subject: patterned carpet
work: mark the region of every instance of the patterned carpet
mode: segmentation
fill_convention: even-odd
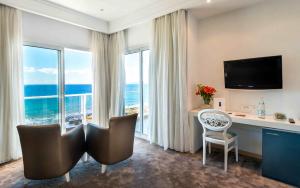
[[[159,147],[148,143],[136,138],[134,154],[131,159],[109,167],[107,173],[103,174],[100,173],[100,165],[92,159],[85,163],[79,162],[76,167],[70,171],[71,183],[66,183],[63,177],[41,181],[31,180],[25,187],[84,187],[88,188],[95,187],[118,187],[161,188],[208,187],[212,188],[223,187],[229,187],[233,188],[238,187],[263,187],[278,188],[289,187],[288,185],[272,180],[265,178],[260,175],[260,163],[252,158],[240,157],[239,163],[235,162],[233,153],[229,157],[229,166],[227,174],[223,170],[223,152],[214,150],[208,157],[207,165],[204,167],[201,162],[201,152],[195,154],[174,152],[170,150],[164,151]],[[19,160],[0,166],[0,187],[24,187],[23,169],[22,160]]]

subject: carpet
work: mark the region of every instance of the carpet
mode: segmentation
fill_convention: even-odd
[[[63,177],[47,180],[30,180],[28,184],[24,185],[23,168],[22,160],[14,161],[0,166],[0,188],[13,187],[81,187],[85,188],[98,187],[109,188],[120,187],[125,188],[129,187],[136,188],[192,188],[196,187],[211,188],[225,187],[238,188],[244,187],[247,188],[254,187],[269,188],[285,188],[290,186],[261,176],[261,162],[251,158],[240,156],[240,160],[236,164],[233,153],[229,154],[228,171],[226,174],[223,170],[223,152],[220,150],[214,150],[207,157],[207,162],[206,166],[202,166],[202,154],[200,150],[197,154],[186,153],[182,153],[171,150],[164,151],[160,146],[152,145],[145,141],[140,139],[135,139],[134,153],[131,158],[116,165],[109,166],[105,174],[101,174],[100,164],[90,158],[87,162],[80,162],[70,171],[71,182],[67,183]]]

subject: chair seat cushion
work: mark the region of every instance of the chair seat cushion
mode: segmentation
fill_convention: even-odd
[[[207,137],[220,140],[224,140],[223,133],[224,132],[209,131],[206,133],[206,137]],[[227,134],[226,134],[228,139],[230,139],[238,135],[234,134],[236,133],[231,132],[227,132]]]

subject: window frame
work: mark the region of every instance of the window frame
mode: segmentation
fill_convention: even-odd
[[[59,118],[60,128],[62,132],[62,133],[66,132],[66,124],[65,120],[66,116],[65,109],[65,58],[64,53],[66,49],[76,50],[81,51],[83,51],[91,53],[91,51],[86,49],[72,48],[68,47],[64,47],[52,45],[44,44],[33,42],[24,41],[21,47],[26,46],[40,48],[54,50],[58,51],[58,86],[59,90],[58,94],[59,102]],[[23,57],[22,55],[22,59],[23,61]],[[93,94],[92,97],[93,99]]]
[[[150,50],[150,48],[145,46],[146,47],[142,47],[128,50],[125,52],[125,56],[130,54],[137,53],[139,54],[139,75],[140,87],[139,85],[140,94],[139,99],[140,97],[140,102],[139,106],[140,110],[140,117],[141,119],[140,124],[140,128],[139,132],[137,131],[135,131],[135,135],[141,138],[146,139],[147,139],[149,135],[146,135],[144,132],[144,89],[143,70],[144,66],[143,57],[143,52],[146,51]],[[124,112],[125,110],[125,104],[124,106]]]

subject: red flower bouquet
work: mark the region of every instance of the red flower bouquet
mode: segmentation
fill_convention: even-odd
[[[196,88],[196,90],[195,95],[199,96],[200,95],[203,99],[205,104],[209,105],[210,102],[212,98],[216,92],[216,89],[212,87],[199,84],[198,84]]]

